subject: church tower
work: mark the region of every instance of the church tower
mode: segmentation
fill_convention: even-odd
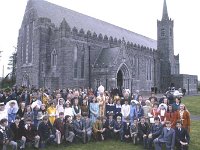
[[[159,53],[160,61],[160,86],[161,90],[165,90],[166,88],[170,86],[170,78],[171,74],[175,74],[176,70],[175,68],[174,49],[174,40],[173,29],[174,21],[169,18],[167,8],[166,0],[164,0],[163,7],[163,13],[161,21],[157,21],[157,48]]]

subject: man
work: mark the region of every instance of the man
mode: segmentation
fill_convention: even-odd
[[[9,145],[13,147],[12,148],[13,150],[17,150],[17,142],[13,141],[12,131],[11,131],[9,127],[8,129],[8,120],[6,119],[1,119],[0,122],[0,148],[3,150],[7,150],[7,146]]]
[[[114,135],[117,140],[120,136],[120,140],[123,141],[123,125],[121,116],[117,116],[117,121],[115,121],[114,128]]]
[[[170,121],[166,121],[166,127],[164,127],[162,132],[161,134],[158,138],[154,139],[155,149],[158,150],[162,150],[162,144],[165,144],[166,148],[166,150],[174,150],[175,140],[175,131],[172,127],[171,129],[171,123]]]
[[[53,126],[55,128],[56,132],[56,143],[59,145],[61,143],[62,137],[64,134],[64,112],[60,112],[59,114],[59,118],[56,119]]]
[[[72,143],[75,136],[74,131],[73,122],[72,121],[72,117],[70,115],[66,115],[65,117],[64,132],[64,136],[66,144],[66,146]]]
[[[74,128],[76,137],[77,137],[83,141],[83,143],[86,143],[86,133],[84,128],[83,127],[83,120],[81,119],[81,115],[79,114],[76,115],[76,120],[74,122]]]
[[[114,130],[115,120],[113,118],[114,113],[113,115],[113,113],[109,113],[108,119],[106,119],[105,126],[107,130],[107,137],[112,139],[114,135],[112,134],[114,134]]]
[[[128,117],[124,119],[126,120],[123,122],[123,141],[129,142],[130,140],[131,135],[130,134],[130,123],[131,125],[129,117]]]
[[[188,132],[185,128],[182,127],[182,125],[181,121],[178,120],[176,123],[175,133],[176,137],[175,135],[176,145],[176,149],[179,150],[188,150],[188,146],[190,139]]]
[[[99,116],[98,116],[96,121],[94,122],[93,127],[93,131],[95,140],[102,140],[103,142],[104,138],[104,134],[106,130],[106,128],[103,128],[103,120],[102,122],[103,118]]]
[[[143,142],[143,145],[146,150],[147,146],[147,141],[149,129],[149,126],[147,122],[145,122],[145,118],[144,117],[140,119],[140,123],[138,125],[138,129],[140,142]]]
[[[40,136],[41,148],[45,148],[46,144],[49,143],[53,142],[54,138],[55,140],[55,135],[52,133],[56,133],[53,131],[53,128],[50,122],[49,121],[48,116],[44,116],[41,123],[39,124],[38,131],[38,135]]]
[[[83,117],[83,127],[86,133],[85,132],[86,136],[86,142],[89,142],[91,138],[92,132],[92,123],[90,119],[89,117],[88,119],[88,113],[85,113]]]
[[[22,123],[21,121],[20,123],[20,117],[17,116],[14,121],[15,122],[11,123],[10,128],[13,134],[13,140],[18,143],[19,149],[21,150],[25,149],[26,138],[22,135],[23,128]]]
[[[162,132],[163,128],[162,123],[161,125],[159,117],[155,117],[154,119],[155,125],[154,123],[150,129],[148,136],[148,141],[147,139],[148,143],[148,149],[151,150],[152,150],[152,144],[153,140],[157,138]]]
[[[135,146],[138,142],[138,120],[135,118],[131,124],[130,128],[130,132],[133,143]]]
[[[26,118],[25,121],[24,131],[23,132],[25,133],[23,133],[26,138],[27,143],[32,143],[30,144],[34,143],[34,148],[39,148],[39,145],[40,137],[37,133],[36,125],[35,127],[32,123],[32,119],[30,118]]]

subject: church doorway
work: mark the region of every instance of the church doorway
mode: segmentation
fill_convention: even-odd
[[[117,86],[119,90],[120,88],[120,91],[122,91],[123,81],[123,74],[121,70],[119,70],[117,74]]]

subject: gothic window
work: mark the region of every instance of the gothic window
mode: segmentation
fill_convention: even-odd
[[[84,78],[84,59],[85,55],[85,51],[84,47],[82,51],[81,62],[81,78]]]
[[[140,73],[140,61],[138,57],[136,59],[136,63],[137,75],[137,79],[139,79]]]
[[[27,41],[27,27],[25,24],[23,31],[23,44],[22,48],[23,46],[22,53],[22,60],[23,64],[26,64],[26,55]]]
[[[28,47],[28,51],[27,49],[28,53],[28,63],[32,63],[33,51],[33,22],[31,22],[28,27],[29,27],[28,31],[30,32],[27,33],[28,41],[27,40]]]
[[[161,29],[161,36],[164,37],[165,35],[165,29]]]
[[[74,78],[77,78],[78,76],[78,68],[77,55],[78,55],[77,50],[77,46],[75,46],[74,49],[74,59],[73,63],[74,71]]]
[[[150,59],[147,59],[146,64],[146,79],[148,80],[152,80],[152,64]]]
[[[54,49],[51,54],[51,66],[53,67],[57,65],[57,51]]]

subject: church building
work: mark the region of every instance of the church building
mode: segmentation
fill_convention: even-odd
[[[191,75],[179,75],[180,68],[179,59],[179,55],[174,56],[174,30],[173,32],[174,21],[169,18],[167,9],[166,0],[164,0],[163,7],[163,14],[161,20],[157,22],[157,40],[155,40],[111,24],[71,10],[48,2],[43,0],[29,0],[27,4],[24,16],[19,33],[17,49],[17,76],[16,81],[17,85],[23,85],[28,87],[33,86],[39,88],[43,87],[53,89],[72,88],[76,88],[80,87],[85,88],[90,87],[95,88],[102,84],[107,91],[112,88],[125,89],[129,89],[132,91],[139,90],[145,92],[150,92],[152,88],[161,91],[165,91],[171,84],[178,88],[185,88],[191,91],[197,90],[197,76]]]

